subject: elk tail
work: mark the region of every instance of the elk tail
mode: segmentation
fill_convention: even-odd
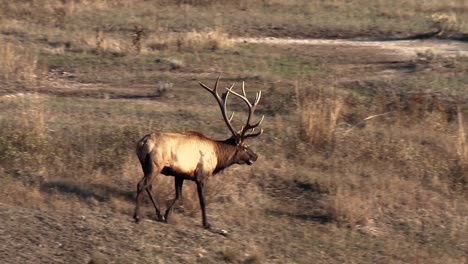
[[[142,166],[144,167],[150,157],[150,154],[154,146],[154,141],[151,134],[145,136],[140,140],[139,140],[136,146],[136,153]]]

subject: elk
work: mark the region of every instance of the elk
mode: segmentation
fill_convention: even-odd
[[[260,136],[264,130],[254,131],[263,122],[264,116],[257,123],[251,124],[251,118],[261,98],[261,90],[257,93],[253,105],[248,99],[242,82],[242,94],[233,91],[234,83],[219,96],[217,89],[219,80],[218,76],[213,89],[200,82],[201,86],[213,95],[219,106],[226,125],[232,135],[227,140],[217,140],[211,139],[196,131],[189,131],[182,133],[166,133],[156,132],[146,135],[137,142],[136,153],[141,164],[144,175],[137,185],[136,200],[134,219],[138,223],[140,219],[139,210],[143,190],[147,193],[156,211],[156,217],[158,221],[167,221],[175,204],[182,198],[182,189],[184,180],[190,180],[196,183],[198,196],[202,214],[202,220],[204,229],[211,229],[207,219],[205,206],[204,187],[207,178],[235,164],[243,164],[252,165],[258,157],[244,140]],[[163,217],[152,194],[152,180],[159,174],[174,177],[175,191],[175,198],[166,210]],[[248,109],[247,123],[237,132],[231,122],[235,113],[228,117],[226,108],[228,97],[231,93],[244,101]]]

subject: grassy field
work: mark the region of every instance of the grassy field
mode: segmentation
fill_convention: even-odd
[[[96,263],[195,263],[416,263],[466,263],[468,250],[468,149],[466,132],[468,119],[468,58],[432,56],[429,50],[411,57],[394,55],[377,48],[317,45],[311,46],[299,45],[281,46],[232,42],[235,36],[322,37],[384,37],[396,34],[404,36],[438,30],[446,37],[464,34],[468,31],[466,1],[371,1],[295,1],[289,0],[243,1],[190,0],[182,1],[101,1],[0,1],[0,205],[8,206],[8,214],[0,214],[5,237],[27,237],[38,231],[37,239],[47,247],[58,234],[68,234],[67,243],[59,247],[60,255],[31,250],[22,260],[82,263],[92,260]],[[208,214],[216,226],[227,229],[232,235],[228,238],[211,236],[201,228],[196,188],[188,182],[182,206],[168,225],[154,222],[135,225],[131,218],[134,202],[134,189],[142,174],[134,152],[135,141],[151,131],[180,132],[194,129],[216,139],[224,139],[228,133],[214,100],[198,85],[197,80],[211,85],[219,74],[223,86],[245,81],[250,96],[259,89],[264,92],[257,114],[265,115],[264,134],[250,143],[260,158],[252,167],[236,166],[209,180],[207,190]],[[159,176],[154,185],[157,198],[164,206],[173,198],[173,178]],[[242,102],[233,100],[228,107],[236,112],[235,125],[240,127],[245,109]],[[74,216],[86,222],[86,227],[76,228]],[[146,219],[153,216],[147,200],[144,207]],[[6,226],[23,215],[22,225]],[[28,240],[23,246],[44,248]],[[36,219],[47,220],[47,225],[38,225]],[[7,248],[13,250],[17,244],[7,242]],[[94,240],[80,235],[91,232]]]

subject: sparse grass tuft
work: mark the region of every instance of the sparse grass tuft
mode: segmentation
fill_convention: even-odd
[[[334,144],[335,140],[335,135],[339,118],[344,105],[342,100],[333,91],[327,91],[323,89],[319,89],[318,91],[310,91],[306,94],[298,88],[296,92],[299,99],[297,112],[299,113],[301,122],[301,132],[306,140],[316,145]]]
[[[81,34],[81,42],[83,42],[86,47],[90,48],[90,50],[94,51],[99,54],[106,53],[119,54],[123,54],[129,51],[130,43],[126,43],[124,39],[113,37],[106,33],[101,29],[97,28],[94,33],[90,34],[87,32]],[[127,41],[130,42],[130,40]]]
[[[326,208],[327,214],[329,218],[340,226],[351,228],[355,228],[358,226],[366,226],[372,215],[372,204],[368,197],[363,197],[358,193],[349,192],[351,190],[342,189],[338,187],[335,192],[330,198],[331,200]]]
[[[147,41],[147,45],[150,49],[155,51],[160,50],[194,51],[227,49],[232,47],[233,43],[226,33],[220,28],[216,28],[215,30],[199,32],[195,31],[177,34],[159,34],[149,38]]]
[[[433,27],[437,29],[439,31],[439,35],[444,35],[449,36],[452,34],[460,32],[460,25],[457,18],[457,14],[452,12],[453,13],[446,14],[448,13],[436,13],[431,16],[432,21],[433,23]]]
[[[231,247],[227,248],[225,248],[220,252],[223,260],[228,263],[240,263],[242,256],[242,251],[239,249]]]
[[[468,152],[467,137],[465,128],[463,112],[461,110],[460,106],[458,106],[457,110],[458,133],[457,152],[460,160],[462,164],[464,164],[468,165]]]
[[[37,85],[41,78],[41,68],[38,64],[38,56],[35,48],[28,48],[7,42],[0,38],[0,57],[2,58],[2,62],[0,65],[0,82],[5,82],[11,84],[17,84],[30,87]]]
[[[30,165],[39,163],[40,164],[45,161],[45,156],[49,155],[48,140],[47,116],[46,111],[43,107],[44,98],[42,96],[33,94],[18,94],[8,98],[3,102],[12,107],[18,107],[22,110],[14,116],[12,120],[0,119],[1,126],[0,130],[3,136],[0,139],[0,161],[4,163],[6,168],[10,168],[20,166],[24,169],[31,167]]]

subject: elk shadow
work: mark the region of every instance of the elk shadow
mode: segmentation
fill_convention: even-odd
[[[270,193],[271,198],[283,205],[283,208],[279,207],[268,208],[264,211],[266,215],[277,217],[286,217],[299,220],[313,222],[321,224],[326,224],[333,221],[332,216],[327,212],[325,204],[329,191],[318,183],[303,181],[296,179],[292,180],[288,179],[283,179],[276,177],[274,181],[275,185],[270,185],[270,190],[275,190]],[[294,207],[288,207],[290,203],[294,203]]]
[[[313,222],[321,224],[326,224],[332,222],[332,221],[331,217],[325,214],[319,214],[311,213],[313,214],[299,213],[287,212],[279,210],[273,210],[267,209],[266,212],[268,215],[278,217],[285,217],[294,218],[300,220]]]
[[[43,182],[40,186],[40,190],[47,193],[55,193],[59,192],[65,195],[73,195],[86,200],[91,199],[95,199],[100,202],[108,202],[112,198],[116,197],[127,201],[134,202],[134,192],[131,191],[118,189],[114,187],[102,184],[88,183],[76,183],[68,181],[53,181],[51,182]]]

